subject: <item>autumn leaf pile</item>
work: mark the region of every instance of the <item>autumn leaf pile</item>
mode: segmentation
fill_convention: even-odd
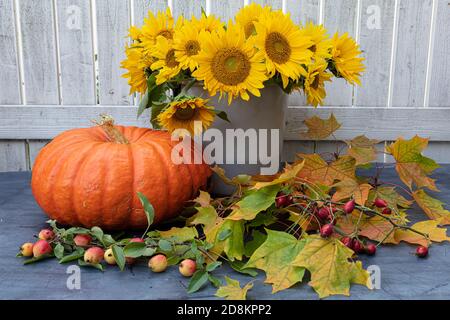
[[[236,193],[229,197],[213,198],[208,192],[201,192],[186,210],[185,214],[165,231],[152,230],[143,234],[144,243],[131,243],[126,239],[105,235],[98,230],[59,229],[53,224],[58,240],[53,245],[59,247],[58,258],[64,262],[80,258],[83,250],[70,243],[70,233],[90,233],[99,246],[106,248],[113,246],[117,261],[124,261],[124,257],[143,258],[162,253],[167,256],[170,266],[187,258],[196,260],[198,268],[190,281],[188,292],[199,291],[209,282],[218,288],[216,296],[230,299],[245,299],[255,280],[249,279],[248,284],[241,286],[238,281],[226,277],[224,284],[213,272],[226,262],[236,271],[255,277],[258,269],[265,273],[265,283],[271,285],[273,293],[290,288],[309,277],[309,284],[321,299],[333,295],[348,295],[353,284],[371,287],[370,276],[357,257],[365,253],[368,244],[381,250],[384,244],[394,245],[404,242],[414,245],[428,247],[437,242],[449,241],[445,226],[450,224],[450,215],[441,202],[430,195],[430,191],[438,191],[435,181],[430,176],[438,167],[437,163],[423,155],[429,140],[417,136],[409,140],[400,138],[380,151],[378,141],[362,136],[346,142],[345,150],[331,154],[299,154],[296,163],[287,164],[283,172],[271,177],[254,177],[240,176],[229,180],[219,167],[213,169],[227,183],[236,187]],[[305,121],[308,131],[304,133],[312,140],[321,140],[332,136],[341,126],[333,115],[328,119],[313,118]],[[395,169],[403,185],[396,185],[383,182],[379,175],[381,168],[369,171],[381,152],[393,157]],[[409,222],[408,211],[415,202],[423,211],[423,221],[413,224]],[[147,214],[151,218],[151,205],[142,198]],[[324,233],[324,226],[332,232]],[[123,270],[125,262],[119,265]]]

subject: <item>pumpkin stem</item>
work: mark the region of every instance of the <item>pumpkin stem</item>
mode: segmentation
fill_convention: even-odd
[[[114,120],[111,116],[103,114],[101,115],[100,116],[101,120],[99,121],[94,120],[93,122],[102,128],[112,142],[118,143],[121,144],[129,144],[129,142],[126,138],[114,125]]]

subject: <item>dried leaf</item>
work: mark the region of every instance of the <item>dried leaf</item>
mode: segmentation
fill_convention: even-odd
[[[242,288],[241,289],[239,281],[230,278],[226,276],[225,275],[226,286],[219,287],[215,295],[218,297],[226,298],[224,299],[229,300],[246,300],[246,296],[248,291],[253,287],[253,282],[250,282],[247,284]]]
[[[387,152],[391,154],[396,160],[396,169],[401,180],[411,189],[412,189],[413,182],[418,188],[425,187],[437,191],[435,181],[427,176],[439,167],[435,161],[422,155],[423,150],[428,146],[429,139],[424,139],[416,136],[410,140],[405,140],[401,138],[389,146],[387,148]]]
[[[430,219],[435,220],[440,220],[442,224],[446,225],[450,225],[450,211],[444,209],[442,202],[430,196],[423,190],[418,190],[413,193],[414,199]]]
[[[313,140],[323,140],[333,135],[341,126],[335,118],[334,114],[331,114],[329,119],[322,119],[316,116],[313,117],[304,121],[305,125],[309,128],[305,135],[309,138]]]
[[[267,182],[258,182],[254,185],[254,189],[261,189],[270,186],[278,185],[286,183],[291,181],[295,179],[299,172],[303,167],[305,162],[301,162],[292,166],[287,167],[281,175],[277,178],[271,181]]]
[[[450,237],[447,237],[447,230],[444,228],[440,228],[441,220],[429,220],[427,221],[423,221],[415,224],[411,227],[415,230],[423,233],[427,235],[431,241],[441,243],[439,242],[450,241]],[[410,243],[428,247],[429,244],[426,238],[410,230],[398,229],[395,233],[395,237],[398,243],[402,241]]]
[[[372,186],[368,184],[359,184],[356,180],[350,179],[346,179],[337,183],[332,187],[336,187],[336,193],[334,194],[332,199],[337,202],[344,199],[348,199],[353,197],[357,204],[361,205],[365,205],[369,195],[369,192],[372,188]]]
[[[379,142],[378,140],[372,140],[363,135],[355,138],[349,141],[345,141],[349,147],[348,151],[348,155],[352,156],[356,161],[356,165],[362,165],[367,164],[376,160],[377,156],[377,151],[375,147]]]

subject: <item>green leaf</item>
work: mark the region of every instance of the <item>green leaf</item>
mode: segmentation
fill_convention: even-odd
[[[198,237],[198,233],[195,227],[187,227],[181,228],[173,227],[170,230],[166,231],[159,231],[160,236],[163,238],[168,239],[172,239],[180,242],[184,242],[192,240]]]
[[[233,261],[236,259],[241,260],[244,253],[244,221],[239,221],[227,220],[223,223],[222,227],[219,231],[219,236],[222,230],[230,230],[230,233],[224,241],[217,239],[216,243],[223,244],[223,250],[226,254],[229,260]]]
[[[144,233],[144,235],[147,233],[150,227],[153,223],[154,219],[154,209],[152,205],[149,201],[145,195],[140,192],[137,193],[137,194],[140,201],[143,207],[144,211],[146,215],[148,224],[146,229]]]
[[[57,259],[61,259],[63,257],[64,253],[64,248],[59,242],[54,248],[54,254]]]
[[[267,237],[267,235],[257,230],[253,230],[252,233],[252,240],[246,243],[244,252],[244,256],[251,257],[256,250],[266,241]]]
[[[157,119],[158,115],[164,110],[167,105],[168,104],[163,104],[157,105],[159,104],[153,104],[151,108],[151,123],[154,129],[160,129],[161,127]]]
[[[224,111],[218,111],[217,109],[216,113],[217,117],[218,117],[223,120],[229,123],[231,123],[231,122],[228,117],[227,113]]]
[[[113,255],[117,264],[122,271],[124,270],[126,261],[124,251],[121,246],[114,245],[110,248],[112,248]]]
[[[248,275],[254,277],[255,277],[259,274],[258,273],[255,269],[248,268],[244,269],[243,268],[245,265],[245,263],[241,261],[232,261],[234,262],[229,262],[230,267],[234,270],[242,274]]]
[[[102,239],[102,242],[105,247],[110,247],[112,245],[116,243],[116,242],[111,235],[107,234],[105,234]]]
[[[253,283],[251,282],[247,284],[242,288],[241,289],[239,281],[230,278],[226,276],[225,275],[226,286],[223,286],[218,289],[215,295],[218,297],[222,297],[228,300],[246,300],[246,296],[248,291],[253,287]]]
[[[172,243],[169,241],[164,239],[160,239],[162,240],[159,240],[158,245],[161,250],[165,252],[172,251]]]
[[[222,284],[222,283],[219,278],[216,277],[210,274],[209,273],[208,278],[209,280],[214,287],[218,288],[223,285]]]
[[[148,107],[149,103],[149,96],[148,87],[144,95],[143,95],[139,104],[139,106],[137,114],[137,118],[139,118],[142,114]]]
[[[191,279],[188,286],[188,293],[192,293],[196,292],[202,288],[205,283],[209,280],[209,276],[207,272],[204,270],[199,270],[194,273],[194,274]]]
[[[85,250],[81,248],[77,248],[77,250],[68,255],[65,256],[60,259],[59,262],[61,264],[69,262],[83,258]]]
[[[147,248],[145,243],[135,242],[131,242],[124,247],[123,252],[125,256],[125,257],[136,258],[143,256],[146,252],[146,250]]]
[[[255,191],[251,193],[236,204],[236,209],[226,218],[229,220],[245,220],[249,221],[254,219],[259,213],[267,209],[274,204],[276,196],[281,189],[281,185],[272,185]]]
[[[90,233],[98,240],[103,243],[103,239],[104,233],[102,229],[96,226],[91,228]]]
[[[230,229],[224,229],[219,232],[217,240],[218,239],[219,241],[223,241],[225,240],[232,234],[232,230]]]
[[[213,271],[222,265],[222,262],[218,261],[217,261],[211,263],[206,266],[206,270],[207,272],[211,272]]]
[[[35,263],[46,259],[54,257],[54,255],[52,254],[46,254],[39,257],[32,257],[32,258],[25,261],[24,262],[23,264],[26,265]]]
[[[88,263],[81,259],[79,259],[78,262],[79,266],[85,267],[89,267],[97,269],[101,271],[104,271],[103,265],[101,264],[92,264]]]

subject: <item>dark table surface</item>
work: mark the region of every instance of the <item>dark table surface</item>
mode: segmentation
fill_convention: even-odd
[[[170,268],[167,272],[160,274],[151,273],[144,262],[122,272],[115,268],[111,267],[102,272],[89,268],[81,268],[81,290],[69,290],[66,285],[69,276],[66,272],[69,265],[60,265],[53,259],[30,265],[24,266],[21,259],[15,257],[21,244],[33,240],[32,235],[38,233],[45,225],[47,218],[34,201],[30,188],[30,172],[0,173],[0,299],[159,299],[214,299],[215,288],[208,286],[197,293],[189,295],[185,292],[188,280],[180,275],[175,267]],[[450,243],[434,245],[431,249],[429,258],[421,260],[412,254],[415,247],[405,244],[384,247],[380,249],[375,257],[362,256],[364,267],[375,265],[379,267],[381,272],[381,289],[371,291],[361,286],[352,286],[351,297],[336,296],[329,299],[382,299],[386,300],[405,299],[450,299]],[[316,293],[308,286],[306,281],[280,293],[271,295],[271,286],[263,284],[264,274],[261,272],[248,295],[248,299],[296,299],[300,300],[317,299]],[[442,201],[450,204],[450,166],[444,166],[434,174],[441,192],[438,196]],[[223,267],[214,273],[220,277],[227,275],[240,281],[242,285],[253,279],[237,273],[227,267]],[[385,169],[382,176],[384,180],[399,183],[392,169]],[[418,209],[412,209],[409,217],[413,221],[425,220],[424,215]]]

